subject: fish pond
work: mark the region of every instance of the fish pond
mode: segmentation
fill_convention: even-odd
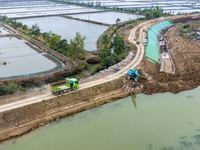
[[[68,15],[74,18],[78,18],[81,19],[94,21],[103,23],[107,24],[111,24],[111,25],[116,23],[116,21],[119,17],[120,21],[121,22],[122,22],[130,20],[134,20],[138,18],[143,17],[142,15],[135,15],[126,13],[112,12],[102,12],[98,13],[94,13],[82,14]]]
[[[200,110],[199,108],[200,104],[200,87],[190,91],[182,92],[176,95],[171,93],[157,94],[149,96],[143,94],[133,95],[105,105],[83,112],[72,117],[67,118],[60,121],[49,124],[31,133],[19,138],[0,144],[0,150],[20,150],[24,149],[33,150],[42,150],[46,149],[51,150],[60,149],[81,150],[120,150],[124,149],[129,150],[181,150],[195,150],[200,149],[200,118],[199,120]]]
[[[85,45],[85,50],[90,51],[96,51],[97,49],[96,42],[98,38],[108,27],[108,26],[93,24],[86,22],[79,21],[71,19],[69,19],[61,17],[44,17],[40,18],[36,18],[22,19],[17,20],[27,25],[30,27],[33,25],[37,23],[39,26],[41,30],[41,32],[47,32],[51,31],[54,33],[61,35],[62,40],[63,39],[67,39],[68,43],[70,42],[70,39],[72,39],[76,36],[76,32],[81,32],[79,33],[83,36],[86,36]]]
[[[55,59],[47,59],[51,56],[45,57],[48,55],[47,54],[43,52],[38,50],[38,52],[33,49],[28,45],[26,44],[28,43],[26,40],[22,39],[21,40],[14,37],[10,38],[11,37],[6,37],[4,38],[0,38],[0,78],[10,77],[15,76],[20,76],[32,74],[35,74],[46,71],[49,71],[53,69],[57,66],[55,62],[51,61]]]

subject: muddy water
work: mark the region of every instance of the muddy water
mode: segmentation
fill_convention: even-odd
[[[79,33],[83,36],[86,36],[85,45],[85,49],[88,51],[96,51],[96,42],[98,38],[108,27],[106,26],[99,25],[75,20],[71,19],[64,18],[60,17],[41,17],[43,18],[39,18],[21,19],[17,21],[21,21],[23,24],[27,24],[30,27],[36,23],[38,24],[41,29],[41,32],[49,32],[50,30],[55,33],[60,34],[63,39],[67,39],[68,43],[70,42],[70,39],[72,39],[76,36],[76,32],[81,32]]]
[[[102,106],[76,115],[67,119],[62,120],[43,127],[38,130],[20,138],[10,141],[0,145],[0,150],[20,150],[24,149],[33,150],[53,150],[57,149],[84,150],[120,150],[124,149],[129,150],[150,150],[154,149],[158,150],[164,147],[173,147],[173,150],[182,148],[184,150],[200,149],[200,142],[198,138],[200,134],[200,118],[199,120],[200,110],[199,108],[200,104],[200,87],[190,91],[180,93],[176,95],[168,93],[162,94],[156,94],[152,96],[148,96],[141,94],[131,96]]]

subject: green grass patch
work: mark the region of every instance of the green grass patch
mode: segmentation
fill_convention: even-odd
[[[28,36],[24,35],[25,34],[20,34],[21,36],[29,40],[33,41],[33,39]]]

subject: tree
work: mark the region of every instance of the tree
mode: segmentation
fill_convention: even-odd
[[[153,12],[153,16],[156,18],[160,17],[161,15],[162,17],[162,14],[160,10],[154,10]]]
[[[78,58],[83,59],[85,56],[84,45],[85,47],[84,42],[84,41],[86,38],[84,35],[83,38],[79,32],[77,32],[75,38],[70,40],[69,51],[69,57],[75,60]]]
[[[121,20],[118,18],[116,20],[116,24],[118,24]]]
[[[27,25],[23,25],[23,30],[27,30]]]
[[[102,58],[103,59],[110,55],[111,54],[111,50],[106,44],[103,49],[102,49],[98,52],[98,56]]]
[[[118,55],[122,54],[125,50],[124,46],[124,42],[122,38],[118,36],[115,36],[114,39],[114,50],[117,55]]]
[[[17,22],[17,27],[22,27],[24,25],[20,22]]]
[[[32,25],[31,29],[33,34],[36,35],[36,36],[40,34],[40,28],[38,24],[37,23],[34,25]]]
[[[103,36],[103,44],[108,44],[109,42],[109,40],[107,34]]]
[[[7,16],[3,16],[2,19],[4,21],[8,20],[7,19]]]
[[[147,11],[145,14],[145,18],[147,19],[151,19],[151,12]]]
[[[55,34],[55,35],[51,37],[50,42],[50,48],[54,49],[55,50],[59,49],[58,48],[59,43],[61,39],[61,36],[57,34]]]
[[[42,35],[44,39],[49,39],[50,35],[49,37],[49,33],[45,32],[43,32]]]
[[[112,53],[112,54],[104,59],[103,59],[100,61],[99,70],[102,70],[108,68],[108,67],[113,65],[117,63],[119,60],[118,56],[114,53]]]
[[[34,33],[36,36],[40,34],[40,28],[37,28]]]
[[[63,49],[67,48],[68,44],[66,39],[62,39],[64,40],[60,40],[58,47],[58,48],[62,48]]]

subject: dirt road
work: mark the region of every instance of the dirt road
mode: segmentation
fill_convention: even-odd
[[[141,62],[143,59],[145,53],[145,49],[143,43],[144,37],[142,33],[143,32],[142,29],[146,29],[149,27],[149,23],[151,22],[155,22],[155,19],[154,21],[150,21],[142,23],[132,29],[131,31],[128,39],[131,43],[136,44],[137,48],[137,52],[134,58],[128,65],[112,75],[109,75],[97,80],[81,84],[79,90],[81,90],[87,88],[92,87],[96,85],[111,81],[123,76],[127,74],[127,69],[132,68],[132,69],[137,67]],[[1,105],[0,108],[0,112],[2,112],[13,109],[21,107],[35,103],[45,100],[51,99],[51,98],[55,97],[52,93],[48,92],[47,93],[40,95],[32,95],[32,96],[28,98],[24,98],[19,101],[8,103],[10,104]],[[136,37],[136,32],[137,28],[139,31],[139,37],[137,37],[137,41],[135,41]],[[138,40],[140,43],[138,46],[136,43]],[[158,21],[162,19],[157,19],[157,21]]]

